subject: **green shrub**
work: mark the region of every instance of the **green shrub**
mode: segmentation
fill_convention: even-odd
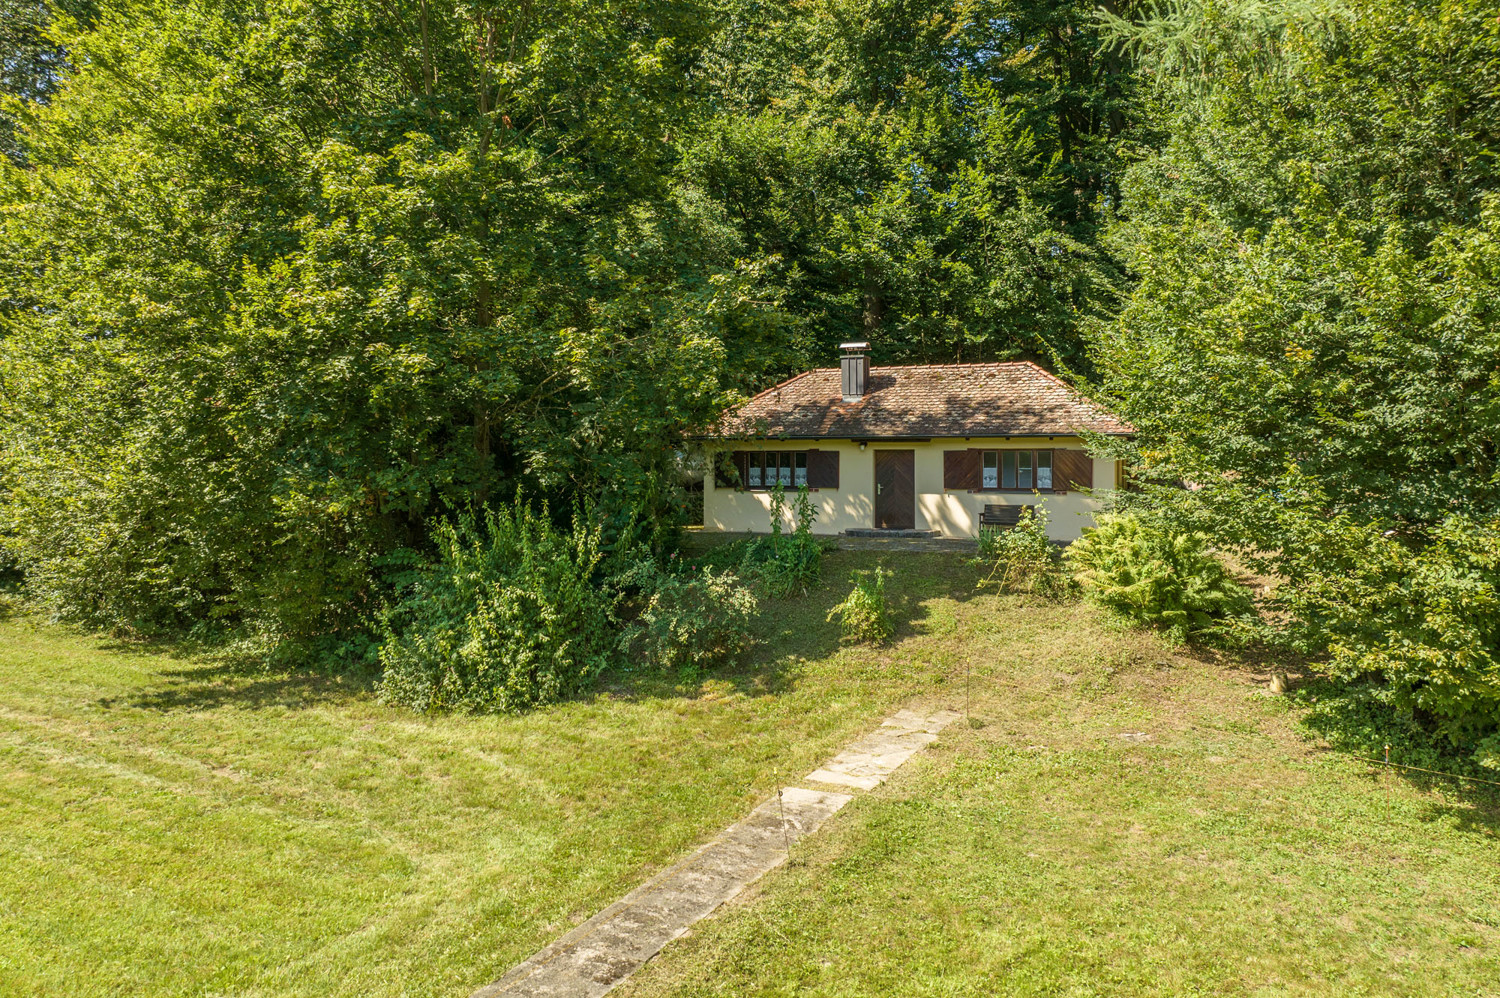
[[[4,543],[0,543],[0,592],[19,589],[24,577],[24,573],[19,556]]]
[[[1056,550],[1047,533],[1048,514],[1044,506],[1039,505],[1023,511],[1016,527],[1008,529],[982,528],[979,537],[979,563],[990,570],[979,586],[993,586],[1003,593],[1022,593],[1056,598],[1067,594],[1070,579],[1061,570]]]
[[[1500,769],[1500,518],[1482,519],[1456,516],[1443,521],[1427,536],[1419,538],[1340,518],[1306,523],[1294,563],[1299,570],[1297,585],[1285,587],[1287,607],[1302,624],[1303,651],[1327,651],[1329,675],[1349,686],[1343,694],[1324,696],[1311,719],[1333,741],[1377,752],[1385,741],[1403,747],[1403,760],[1422,759],[1417,765],[1436,765],[1441,755],[1461,764]]]
[[[784,489],[778,484],[771,492],[770,537],[758,538],[746,545],[739,567],[741,575],[756,582],[773,598],[783,598],[795,593],[804,594],[820,579],[823,542],[813,536],[811,529],[817,515],[806,486],[800,486],[793,507],[795,525],[791,535],[784,533],[782,525],[785,509]]]
[[[844,637],[851,640],[880,644],[888,640],[894,632],[894,622],[885,594],[885,580],[890,573],[886,569],[878,567],[873,570],[855,570],[851,576],[852,589],[845,600],[830,610],[827,618],[830,622],[836,617],[840,618]]]
[[[1248,591],[1233,581],[1221,562],[1208,551],[1205,534],[1175,532],[1133,516],[1105,516],[1068,548],[1066,558],[1084,592],[1094,601],[1133,622],[1164,630],[1173,641],[1221,642],[1234,638],[1254,611]]]
[[[612,660],[619,644],[614,591],[599,580],[600,531],[575,512],[570,533],[555,528],[544,511],[539,515],[518,498],[514,506],[485,512],[482,523],[466,514],[435,529],[439,558],[383,617],[383,643],[378,656],[385,671],[377,689],[382,700],[422,710],[516,711],[555,700],[587,686]]]
[[[689,677],[745,649],[750,643],[749,625],[758,610],[758,599],[732,572],[716,572],[705,566],[696,574],[676,575],[661,571],[653,562],[644,561],[620,582],[639,587],[643,604],[638,617],[621,639],[622,649],[632,659],[653,668],[674,669]]]

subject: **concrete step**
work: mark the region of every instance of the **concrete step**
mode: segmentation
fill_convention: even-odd
[[[855,537],[882,538],[908,538],[929,539],[941,537],[940,532],[935,530],[862,528],[851,528],[842,531],[842,536]]]

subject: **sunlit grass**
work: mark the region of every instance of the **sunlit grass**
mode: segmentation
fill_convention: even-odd
[[[961,624],[976,680],[973,725],[953,725],[941,741],[798,848],[797,862],[768,876],[759,894],[729,908],[650,964],[622,993],[636,998],[669,995],[1495,995],[1500,989],[1500,795],[1447,782],[1414,785],[1308,742],[1284,699],[1267,697],[1245,663],[1197,659],[1101,628],[1088,608],[992,607]]]
[[[962,709],[970,675],[976,726],[958,724],[881,789],[859,798],[798,849],[797,862],[646,967],[625,994],[1493,994],[1500,945],[1499,817],[1484,801],[1372,776],[1364,766],[1305,740],[1284,700],[1262,697],[1254,674],[1237,661],[1200,659],[1109,624],[1087,606],[999,598],[975,591],[973,571],[952,555],[840,552],[829,557],[822,586],[806,598],[765,605],[760,646],[742,662],[683,689],[670,677],[611,674],[594,695],[520,717],[422,717],[376,704],[365,683],[303,674],[242,673],[17,619],[0,626],[0,994],[466,995],[816,765],[902,703]],[[848,572],[883,561],[897,571],[888,589],[902,626],[889,647],[842,646],[826,611],[848,592]]]
[[[761,643],[744,661],[683,689],[670,677],[612,675],[589,697],[518,717],[423,717],[375,703],[366,683],[307,674],[245,673],[13,618],[0,626],[0,993],[52,995],[79,988],[107,994],[465,995],[746,811],[781,783],[803,773],[911,696],[943,687],[948,661],[929,638],[909,636],[910,656],[839,648],[837,628],[824,619],[850,566],[871,560],[853,553],[831,556],[828,577],[840,583],[803,599],[767,604]],[[909,590],[948,584],[952,563],[926,557],[912,561]]]

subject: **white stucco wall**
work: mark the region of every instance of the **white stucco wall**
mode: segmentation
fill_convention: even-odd
[[[958,449],[1084,449],[1079,438],[1059,436],[1052,438],[971,438],[912,443],[868,444],[864,450],[849,440],[743,442],[724,445],[725,450],[778,451],[817,449],[840,452],[840,488],[814,490],[811,495],[819,514],[813,532],[833,535],[851,528],[870,528],[874,521],[874,454],[880,450],[912,450],[915,457],[916,527],[954,537],[977,535],[979,517],[986,504],[1035,504],[1043,500],[1050,517],[1048,533],[1054,540],[1074,540],[1091,524],[1100,500],[1079,494],[973,492],[943,489],[943,451]],[[705,483],[704,530],[722,532],[768,532],[769,526],[770,493],[717,488],[711,475]],[[1094,490],[1101,494],[1116,485],[1116,465],[1112,460],[1094,460]],[[793,527],[790,506],[795,490],[789,490],[785,528]]]

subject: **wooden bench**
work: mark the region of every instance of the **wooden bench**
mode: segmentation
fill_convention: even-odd
[[[1010,529],[1016,527],[1025,511],[1031,511],[1034,515],[1034,505],[986,504],[980,518],[980,528],[990,527],[1000,529]]]

